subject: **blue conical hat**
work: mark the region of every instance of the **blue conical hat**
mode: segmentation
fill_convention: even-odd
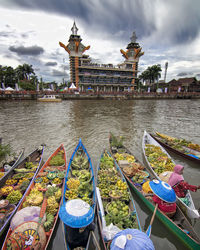
[[[84,201],[80,199],[74,199],[63,203],[63,204],[60,209],[59,214],[60,219],[67,225],[73,228],[80,228],[88,226],[93,220],[94,218],[94,214],[93,209],[89,204]]]
[[[176,201],[176,196],[175,192],[171,186],[167,183],[159,180],[154,180],[149,182],[150,187],[153,193],[161,199],[166,202],[173,203]]]

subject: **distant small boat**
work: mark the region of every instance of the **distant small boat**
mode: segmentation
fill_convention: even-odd
[[[57,96],[55,95],[45,95],[41,98],[36,99],[41,102],[60,102],[63,100],[61,98],[57,98]]]
[[[173,137],[163,134],[156,132],[156,134],[150,134],[157,142],[167,149],[185,158],[194,161],[192,162],[200,163],[200,145],[193,143],[184,139],[177,138]]]

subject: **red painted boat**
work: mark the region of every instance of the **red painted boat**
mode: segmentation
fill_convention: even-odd
[[[49,158],[38,173],[35,178],[21,204],[12,220],[2,248],[4,250],[9,246],[13,247],[13,249],[31,249],[28,247],[36,246],[40,245],[38,249],[47,249],[49,243],[55,227],[58,218],[58,214],[61,202],[62,195],[64,186],[64,178],[66,171],[66,155],[65,150],[62,144]],[[37,208],[41,207],[37,216],[32,214],[24,218],[24,222],[21,221],[19,222],[20,210],[27,209],[33,206]],[[54,185],[47,185],[50,183],[57,183]],[[34,215],[37,218],[33,219]]]

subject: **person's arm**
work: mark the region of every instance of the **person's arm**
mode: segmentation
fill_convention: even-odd
[[[189,190],[193,192],[196,192],[198,188],[198,186],[188,184],[187,182],[183,181],[182,180],[179,184],[180,186],[186,190]]]

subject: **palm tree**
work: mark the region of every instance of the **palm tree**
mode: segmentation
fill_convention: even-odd
[[[26,63],[22,65],[20,65],[15,69],[19,80],[30,80],[30,76],[31,74],[35,75],[34,69],[33,69],[32,65],[26,64]]]
[[[35,73],[32,65],[27,64],[23,64],[22,66],[24,69],[25,76],[26,80],[30,80],[30,76],[31,74],[35,75]]]
[[[25,79],[25,75],[24,68],[22,65],[19,65],[15,70],[18,80],[18,81],[23,80]]]
[[[162,71],[161,66],[160,64],[156,64],[158,65],[154,65],[149,67],[143,72],[142,71],[141,75],[138,77],[143,80],[143,82],[147,80],[150,82],[148,83],[154,83],[155,81],[156,80],[157,80],[157,84],[158,84],[158,80],[161,76],[160,72]]]

